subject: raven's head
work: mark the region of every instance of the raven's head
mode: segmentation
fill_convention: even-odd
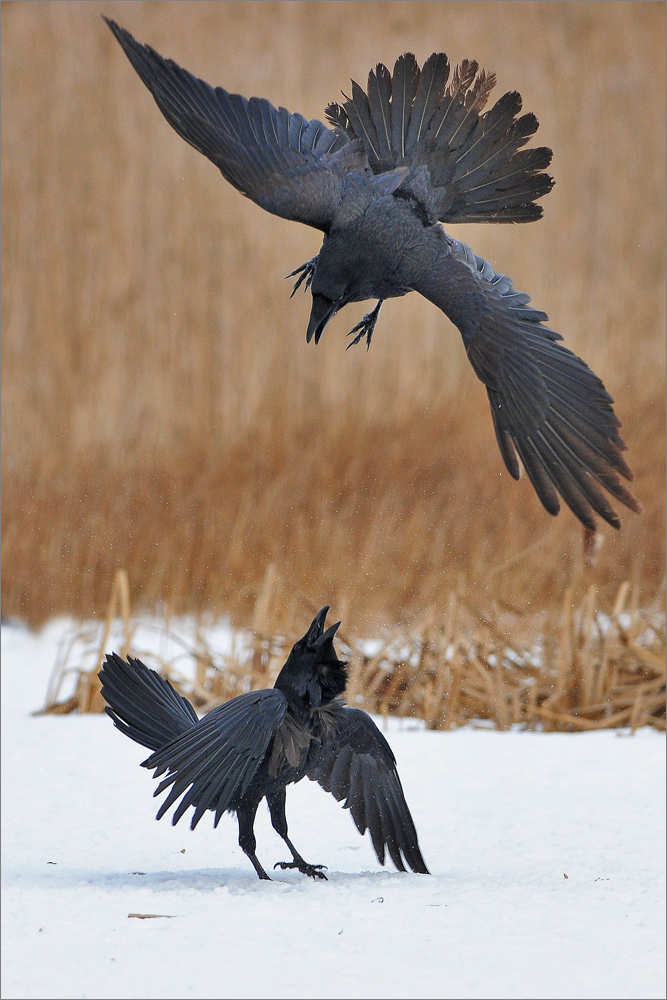
[[[275,686],[296,697],[305,699],[311,707],[317,707],[328,702],[344,692],[347,681],[347,662],[338,659],[333,643],[334,637],[341,622],[335,623],[325,631],[324,626],[329,607],[325,606],[318,612],[304,636],[295,643],[285,664],[276,681]]]

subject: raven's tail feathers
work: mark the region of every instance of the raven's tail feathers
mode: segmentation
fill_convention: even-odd
[[[448,86],[449,63],[445,53],[433,53],[420,70],[413,54],[407,53],[397,59],[392,76],[382,63],[369,75],[367,93],[353,81],[352,94],[342,105],[332,104],[326,109],[329,122],[350,138],[362,141],[372,170],[377,174],[405,164],[427,166],[438,204],[438,218],[444,222],[525,222],[541,218],[542,208],[534,203],[553,187],[553,179],[542,171],[551,163],[551,150],[545,147],[520,151],[539,127],[534,114],[519,115],[523,104],[517,92],[506,93],[489,111],[482,113],[496,81],[495,75],[478,70],[477,62],[465,60],[454,71]]]
[[[107,703],[105,710],[120,730],[136,742],[154,751],[160,749],[173,739],[182,735],[198,722],[197,714],[191,704],[174,690],[169,681],[147,667],[139,660],[128,656],[126,662],[117,653],[108,654],[99,675],[102,685],[101,693]]]
[[[371,113],[377,136],[380,162],[385,162],[389,156],[392,148],[392,109],[391,105],[392,91],[391,77],[386,67],[382,64],[378,64],[375,71],[371,71],[368,80],[368,99]]]

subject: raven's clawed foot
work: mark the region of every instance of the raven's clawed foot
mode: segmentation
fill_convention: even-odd
[[[319,878],[327,881],[327,876],[320,870],[328,866],[320,865],[311,865],[300,858],[295,859],[291,862],[279,862],[274,865],[274,870],[279,867],[285,869],[297,868],[300,872],[313,878]]]
[[[383,300],[379,300],[375,308],[370,313],[366,314],[363,318],[346,336],[351,336],[356,333],[358,335],[348,345],[347,349],[356,344],[366,336],[367,350],[370,348],[371,340]]]
[[[299,274],[299,276],[293,287],[290,297],[293,297],[296,292],[305,280],[304,291],[307,291],[312,282],[318,259],[318,254],[286,276],[288,278]]]

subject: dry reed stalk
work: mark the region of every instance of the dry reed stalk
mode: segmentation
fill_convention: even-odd
[[[568,695],[570,690],[570,674],[572,663],[572,588],[567,586],[563,598],[560,622],[560,640],[558,650],[556,676],[550,687],[550,693],[546,700],[546,708],[552,713]],[[549,719],[552,715],[548,714],[543,717]]]
[[[665,613],[652,609],[622,610],[631,590],[623,583],[608,617],[596,605],[593,587],[577,605],[567,590],[562,605],[560,641],[552,658],[540,630],[545,623],[511,615],[499,621],[497,609],[485,628],[479,625],[479,613],[462,614],[463,603],[453,592],[443,612],[431,607],[418,626],[410,630],[394,629],[371,656],[363,651],[367,643],[338,633],[350,662],[349,704],[374,712],[423,719],[430,729],[449,729],[472,720],[490,720],[503,731],[517,724],[525,727],[572,731],[648,725],[665,729]],[[209,647],[198,628],[194,646],[187,650],[196,668],[188,672],[161,657],[136,649],[132,652],[158,669],[203,712],[246,690],[271,686],[293,641],[300,635],[313,610],[309,601],[302,600],[289,628],[277,632],[270,617],[268,595],[278,573],[275,567],[267,572],[255,615],[263,631],[249,633],[241,646],[224,656]],[[58,694],[73,646],[72,636],[61,644],[48,694],[45,712],[101,711],[97,673],[107,646],[113,618],[121,605],[126,653],[137,630],[130,620],[127,578],[121,571],[115,576],[107,621],[94,640],[89,630],[75,637],[88,643],[95,666],[89,671],[80,670],[74,697],[58,703]]]
[[[101,635],[92,670],[79,670],[75,693],[65,702],[58,704],[56,702],[58,692],[67,673],[69,661],[75,642],[82,640],[90,644],[90,626],[71,632],[60,644],[47,691],[45,712],[67,713],[76,709],[83,713],[104,711],[104,702],[100,694],[101,686],[98,676],[108,645],[109,636],[115,619],[120,617],[123,627],[123,638],[117,650],[124,658],[130,650],[134,631],[131,620],[129,582],[126,571],[121,569],[115,573]]]
[[[584,600],[583,619],[581,632],[580,647],[575,657],[579,671],[580,685],[579,702],[582,708],[588,707],[591,702],[591,697],[598,665],[594,659],[592,647],[593,623],[595,610],[596,592],[596,587],[591,585]]]

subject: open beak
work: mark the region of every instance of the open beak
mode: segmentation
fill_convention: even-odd
[[[320,295],[312,294],[312,306],[311,313],[307,329],[306,339],[308,344],[314,338],[317,345],[327,324],[337,311],[339,306],[338,303],[333,302]]]
[[[319,638],[315,640],[314,647],[317,648],[323,647],[327,642],[332,642],[339,627],[342,622],[339,621],[326,630]]]

